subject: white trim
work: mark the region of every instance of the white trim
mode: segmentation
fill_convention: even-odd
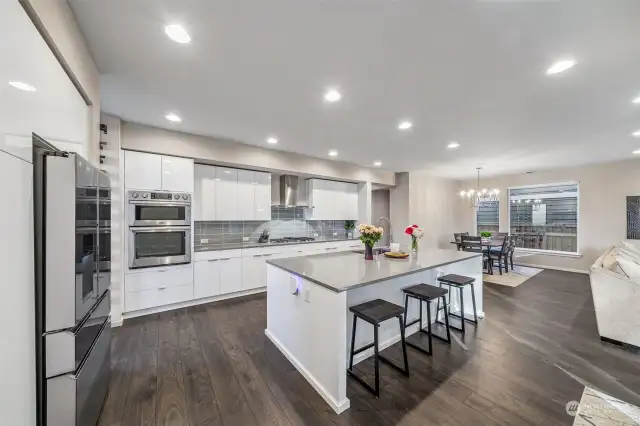
[[[517,253],[521,253],[535,255],[543,255],[564,257],[579,258],[583,256],[580,252],[566,252],[550,250],[535,249],[523,248],[516,248],[515,251]]]
[[[268,329],[265,329],[265,334],[280,351],[313,387],[318,393],[337,414],[339,414],[346,410],[350,407],[350,400],[347,398],[339,402],[335,400],[317,380],[298,360],[294,357]],[[346,376],[346,365],[344,373]]]
[[[193,300],[155,307],[142,310],[123,313],[123,320],[172,310],[193,306],[210,303],[235,298],[266,292],[266,287],[255,289],[228,294]]]
[[[509,187],[507,187],[507,190],[516,189],[534,188],[541,187],[553,186],[574,185],[578,185],[579,187],[580,181],[561,181],[563,182],[549,183],[538,184],[528,185],[524,185]]]
[[[553,266],[534,264],[517,262],[514,262],[515,265],[522,266],[531,267],[541,269],[546,269],[562,271],[569,272],[584,274],[589,274],[589,270],[584,270],[572,268],[567,268],[563,267]]]
[[[122,326],[123,322],[122,318],[118,321],[112,321],[111,323],[111,327],[113,328]]]

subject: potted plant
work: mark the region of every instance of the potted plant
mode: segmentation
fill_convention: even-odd
[[[353,238],[353,232],[355,228],[356,221],[352,220],[346,220],[344,226],[344,228],[346,232],[346,238]]]
[[[480,235],[483,240],[487,240],[491,239],[492,233],[493,232],[487,231],[483,231],[479,233],[481,234]]]
[[[361,224],[358,228],[360,235],[359,239],[364,243],[365,247],[365,260],[373,260],[373,247],[381,238],[384,232],[383,228],[372,225],[365,224]]]
[[[410,226],[405,229],[405,234],[406,234],[412,237],[411,249],[414,253],[418,251],[418,240],[422,238],[424,234],[424,230],[417,225],[415,224],[411,226]]]

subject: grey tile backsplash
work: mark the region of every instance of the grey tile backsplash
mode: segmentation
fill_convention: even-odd
[[[271,239],[287,237],[312,237],[320,240],[324,239],[345,238],[344,220],[326,221],[308,221],[304,219],[304,207],[287,208],[272,206],[272,221],[195,221],[194,238],[195,251],[206,251],[223,244],[231,244],[245,242],[244,238],[248,238],[248,242],[257,242],[260,235],[264,229],[269,229]]]

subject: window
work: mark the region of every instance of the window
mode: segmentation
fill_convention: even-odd
[[[499,232],[499,202],[479,202],[476,211],[476,235],[480,235],[481,232],[489,231],[490,232]]]
[[[577,183],[562,183],[509,189],[509,198],[510,208],[509,213],[510,229],[511,235],[518,235],[518,247],[537,250],[545,250],[574,253],[578,252],[577,238],[578,222],[578,202],[579,192]]]

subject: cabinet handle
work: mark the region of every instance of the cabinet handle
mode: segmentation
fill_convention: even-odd
[[[265,255],[261,255],[265,257],[272,256],[272,254],[263,254]]]
[[[261,257],[264,255],[253,255],[253,257]]]
[[[165,270],[157,270],[156,272],[160,273],[167,272],[166,268]]]
[[[208,260],[208,262],[215,262],[219,260],[220,259],[212,259]]]
[[[231,260],[229,259],[231,258],[222,258],[218,260],[222,261]]]
[[[160,290],[164,290],[167,288],[165,287],[161,287],[157,289],[159,290],[162,291]]]

